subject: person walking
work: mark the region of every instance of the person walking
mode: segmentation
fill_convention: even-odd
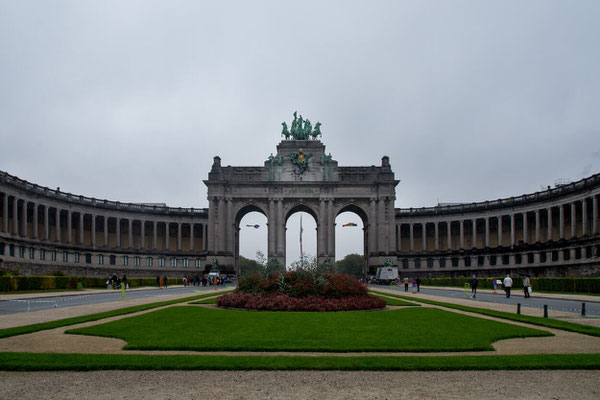
[[[506,294],[506,298],[510,298],[511,289],[513,285],[513,281],[510,276],[510,274],[507,274],[503,282]]]
[[[404,283],[405,292],[408,292],[409,284],[409,278],[407,277],[405,277],[403,281]]]
[[[471,288],[472,297],[475,298],[476,298],[476,294],[478,283],[477,277],[476,274],[474,274],[470,282]]]
[[[524,295],[525,298],[529,298],[530,296],[530,290],[531,282],[529,277],[527,276],[529,275],[524,275],[523,280],[522,278],[523,283]]]
[[[416,278],[417,292],[420,292],[420,287],[421,281],[419,277]]]
[[[164,275],[163,282],[164,288],[167,289],[167,275]]]
[[[162,285],[161,283],[161,279],[159,275],[157,275],[156,280],[156,284],[159,289],[160,289]]]

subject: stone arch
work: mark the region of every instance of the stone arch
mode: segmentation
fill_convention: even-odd
[[[283,243],[283,248],[287,249],[286,230],[287,222],[292,215],[298,212],[305,212],[313,217],[316,223],[317,227],[317,254],[319,251],[319,237],[320,233],[319,226],[320,222],[319,215],[319,209],[317,203],[302,201],[292,200],[288,200],[285,204],[284,217],[280,228],[281,228]],[[283,264],[286,265],[287,260],[287,256],[284,252],[283,259]]]
[[[270,226],[268,212],[259,204],[255,202],[251,202],[249,203],[241,204],[237,209],[234,214],[235,216],[233,222],[233,230],[234,238],[233,236],[234,246],[234,265],[235,271],[239,271],[240,265],[240,223],[245,215],[251,212],[257,212],[263,214],[267,219],[267,223],[268,229],[272,229]]]
[[[361,205],[358,203],[353,201],[341,205],[336,208],[335,213],[334,222],[337,217],[342,213],[346,212],[350,212],[354,213],[360,217],[363,223],[363,254],[365,261],[364,260],[363,270],[365,275],[367,274],[368,266],[367,259],[368,261],[369,247],[369,222],[368,205]],[[334,238],[334,246],[335,244],[335,236]]]

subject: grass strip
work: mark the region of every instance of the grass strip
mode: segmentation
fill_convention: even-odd
[[[579,333],[597,337],[600,337],[600,328],[592,326],[579,324],[575,323],[548,318],[537,317],[511,313],[500,311],[461,305],[437,301],[380,292],[376,291],[371,291],[374,293],[392,296],[393,297],[420,302],[426,304],[441,306],[453,309],[470,312],[510,320],[541,326]]]
[[[391,357],[333,357],[329,356],[319,357],[297,356],[216,356],[194,355],[132,355],[110,354],[63,354],[41,353],[6,353],[0,353],[0,370],[9,371],[61,371],[65,370],[78,371],[117,370],[302,370],[413,371],[493,370],[554,370],[558,369],[581,370],[600,369],[600,354],[507,355],[497,356],[451,356],[429,357],[425,356]]]
[[[209,294],[198,295],[180,299],[151,303],[143,305],[133,306],[115,310],[75,317],[41,323],[10,328],[0,329],[0,338],[4,338],[46,330],[66,326],[117,316],[123,315],[151,309],[168,305],[176,304],[207,297],[214,296],[214,292]]]
[[[396,298],[390,297],[383,295],[376,295],[374,296],[382,299],[385,300],[387,305],[392,306],[410,306],[417,307],[421,305],[413,302],[407,302]]]
[[[210,298],[198,301],[191,302],[188,304],[216,304],[216,302],[217,298],[215,297],[211,298]]]

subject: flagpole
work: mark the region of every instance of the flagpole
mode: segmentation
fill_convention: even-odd
[[[302,223],[302,215],[301,213],[300,220],[300,258],[301,264],[304,268],[303,259],[303,249],[302,236],[303,232]]]

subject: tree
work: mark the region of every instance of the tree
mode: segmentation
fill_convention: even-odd
[[[363,271],[364,263],[364,256],[357,254],[349,254],[341,260],[335,263],[335,270],[338,272],[347,273],[358,278],[362,277],[364,273]]]
[[[240,256],[240,275],[243,276],[250,274],[263,274],[263,267],[260,263],[255,260],[250,259]]]

